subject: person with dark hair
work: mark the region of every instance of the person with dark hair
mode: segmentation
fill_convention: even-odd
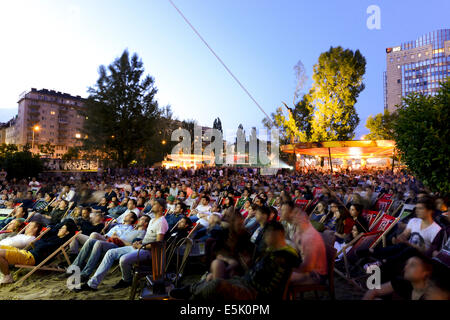
[[[127,215],[132,212],[136,214],[137,217],[140,217],[140,210],[136,207],[137,203],[138,202],[134,199],[129,199],[127,205],[127,209],[123,214],[119,216],[116,220],[119,223],[124,223],[124,220]]]
[[[27,225],[24,233],[18,234],[7,238],[0,241],[0,246],[7,247],[5,246],[14,247],[19,249],[23,249],[29,245],[36,237],[40,232],[42,228],[41,224],[37,222],[32,222]]]
[[[359,204],[352,204],[349,209],[350,215],[354,222],[354,223],[358,225],[358,229],[361,233],[365,233],[369,232],[369,228],[368,221],[362,216],[363,206]]]
[[[176,203],[174,212],[168,212],[165,216],[165,218],[168,224],[168,229],[171,230],[181,218],[185,217],[186,207],[187,206],[183,203],[181,202],[177,204]]]
[[[62,218],[66,213],[68,208],[68,201],[64,200],[60,200],[58,207],[54,208],[49,214],[40,213],[36,213],[31,217],[30,221],[35,221],[39,222],[44,225],[55,225],[60,223]]]
[[[418,254],[423,254],[427,252],[441,228],[437,223],[433,221],[434,204],[432,199],[428,198],[424,198],[419,200],[416,206],[416,212],[417,218],[411,219],[403,232],[399,236],[391,238],[393,245],[385,248],[379,248],[364,250],[357,253],[361,258],[369,255],[379,260],[374,263],[381,267],[383,277],[389,280],[400,272],[405,262],[411,257]],[[371,264],[366,264],[366,269]]]
[[[212,279],[228,277],[241,273],[246,266],[250,263],[253,252],[253,244],[250,240],[250,235],[244,226],[243,222],[244,220],[238,209],[229,207],[230,212],[228,223],[229,224],[228,228],[220,229],[214,234],[215,242],[212,248],[215,258],[211,264],[211,276],[207,279]]]
[[[395,277],[390,281],[381,285],[381,289],[374,289],[367,291],[362,300],[373,300],[379,297],[384,297],[394,295],[394,297],[403,299],[404,300],[424,300],[428,285],[428,281],[432,274],[433,270],[433,265],[430,259],[422,255],[418,254],[409,258],[404,268],[404,273],[403,277]]]
[[[271,218],[272,210],[268,206],[257,207],[255,217],[258,223],[258,227],[253,233],[250,239],[250,241],[254,244],[255,248],[252,259],[253,262],[255,260],[265,251],[266,247],[263,238],[264,233],[266,224],[271,221],[277,221]]]
[[[137,217],[135,213],[131,212],[125,217],[124,224],[117,224],[104,236],[94,232],[90,236],[90,237],[84,244],[78,255],[71,265],[76,266],[82,269],[81,276],[81,280],[86,280],[93,272],[104,253],[111,249],[124,246],[131,245],[136,238],[143,238],[145,234],[145,227],[143,230],[142,226],[146,220],[148,224],[148,217],[140,220],[138,224],[134,227],[135,222],[137,221]]]
[[[264,240],[267,246],[266,253],[241,277],[234,277],[227,280],[221,279],[217,279],[209,281],[204,280],[180,289],[173,289],[168,294],[173,298],[187,300],[214,301],[253,300],[282,300],[284,290],[294,267],[298,265],[299,259],[297,252],[286,244],[284,230],[283,226],[278,221],[270,221],[264,233]]]
[[[75,223],[71,220],[68,220],[62,224],[61,224],[59,228],[53,228],[45,235],[47,236],[34,243],[34,248],[29,250],[22,250],[12,247],[0,247],[0,271],[4,276],[1,284],[13,283],[13,279],[9,270],[9,265],[16,265],[16,264],[33,266],[37,265],[47,258],[49,255],[66,242],[74,235],[77,230]]]

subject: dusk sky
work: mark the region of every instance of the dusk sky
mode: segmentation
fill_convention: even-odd
[[[230,76],[170,4],[167,0],[102,0],[88,1],[50,0],[10,1],[0,0],[0,32],[1,38],[0,63],[0,122],[6,122],[17,113],[17,101],[20,93],[31,88],[45,88],[87,97],[87,88],[95,84],[99,65],[108,65],[127,48],[132,53],[137,52],[143,60],[146,72],[153,76],[159,91],[157,98],[161,106],[170,104],[176,117],[180,119],[196,119],[200,125],[212,126],[214,119],[220,116],[224,129],[235,130],[241,122],[245,129],[261,127],[262,113]],[[385,70],[385,49],[415,39],[428,32],[449,27],[450,1],[446,0],[327,0],[308,1],[298,0],[174,0],[175,3],[259,103],[267,113],[273,112],[284,101],[291,106],[295,87],[294,66],[300,59],[305,66],[309,80],[304,91],[310,88],[313,67],[321,53],[333,46],[340,46],[354,50],[359,49],[367,61],[365,80],[366,88],[360,95],[356,108],[361,119],[356,138],[368,132],[364,126],[367,116],[383,111],[383,88],[382,75]],[[366,25],[367,9],[371,4],[381,7],[381,30],[369,30]]]

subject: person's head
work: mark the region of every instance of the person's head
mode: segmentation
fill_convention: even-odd
[[[266,224],[266,225],[264,233],[264,241],[268,248],[278,248],[284,246],[286,242],[285,241],[285,231],[283,226],[280,222],[276,221],[271,221]]]
[[[272,206],[268,209],[270,209],[269,221],[276,220],[277,220],[278,216],[278,210],[274,207]]]
[[[144,207],[145,203],[145,199],[142,197],[138,197],[137,200],[136,206],[139,207]]]
[[[179,221],[177,225],[177,229],[182,230],[189,228],[192,226],[192,221],[187,217],[182,217]]]
[[[30,222],[25,231],[25,235],[30,236],[32,236],[37,237],[41,231],[42,227],[42,225],[38,222]]]
[[[203,196],[201,199],[201,205],[206,206],[209,204],[210,200],[208,196]]]
[[[416,208],[416,216],[421,219],[424,219],[431,218],[433,214],[435,206],[434,203],[433,199],[432,199],[428,197],[424,197],[417,201]]]
[[[63,192],[68,193],[70,190],[70,186],[69,185],[65,185],[63,188]]]
[[[50,193],[45,193],[44,200],[49,203],[52,199],[53,198],[52,195],[48,194]]]
[[[334,202],[331,202],[330,207],[330,211],[334,214],[332,215],[336,215],[336,213],[338,210],[338,203]]]
[[[102,223],[103,219],[103,214],[99,212],[95,212],[97,213],[94,213],[92,219],[92,223],[95,225]]]
[[[430,260],[424,256],[419,255],[409,258],[407,261],[404,268],[404,279],[412,283],[419,283],[427,280],[431,276],[432,272],[432,264]]]
[[[146,230],[150,221],[150,217],[146,215],[142,215],[139,219],[137,224],[137,228],[141,230]]]
[[[9,223],[7,227],[7,231],[12,232],[18,232],[20,229],[22,225],[22,224],[21,220],[17,219],[14,219]]]
[[[362,213],[363,208],[362,205],[358,204],[355,203],[350,206],[350,214],[353,219],[355,219],[359,217]]]
[[[183,214],[186,210],[186,205],[184,203],[180,202],[176,204],[175,211],[173,211],[177,214]]]
[[[324,213],[326,208],[326,205],[324,201],[320,201],[317,205],[317,212],[320,213]]]
[[[132,199],[129,199],[127,203],[127,208],[130,210],[132,210],[136,208],[136,204],[137,204],[136,200]]]
[[[138,219],[137,214],[133,212],[129,212],[125,217],[124,220],[124,224],[133,225]]]
[[[164,200],[162,199],[155,199],[154,203],[153,201],[152,211],[153,213],[158,214],[162,214],[166,208],[166,204]]]
[[[292,200],[286,200],[285,202],[284,200],[281,206],[281,220],[289,222],[293,220],[292,219],[294,215],[294,208],[295,206]]]
[[[77,231],[77,227],[75,223],[72,219],[67,219],[58,231],[57,236],[61,238],[72,235]]]
[[[15,210],[15,218],[23,218],[25,215],[25,211],[23,207],[16,207]]]
[[[90,218],[91,208],[89,207],[85,207],[81,209],[81,216],[83,219],[88,220]],[[78,210],[78,207],[77,208]]]
[[[260,225],[264,225],[265,224],[269,221],[271,212],[270,208],[266,206],[261,206],[256,209],[255,216],[256,220]]]
[[[209,228],[214,227],[212,226],[220,225],[222,218],[220,213],[214,212],[216,213],[212,213],[208,218]]]
[[[257,196],[254,201],[255,204],[259,206],[262,206],[263,202],[262,204],[262,199],[258,196]]]
[[[65,210],[67,208],[68,204],[69,203],[65,200],[62,200],[59,202],[59,206],[58,206],[60,210]]]
[[[171,195],[170,194],[167,198],[167,203],[171,205],[174,203],[175,199],[175,197]]]

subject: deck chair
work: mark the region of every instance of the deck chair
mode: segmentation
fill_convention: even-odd
[[[393,196],[393,194],[390,194],[384,193],[381,197],[380,199],[383,200],[391,200]]]
[[[308,206],[310,202],[310,200],[307,200],[297,199],[295,202],[296,205],[300,207],[301,210],[305,211]]]
[[[290,300],[294,300],[299,293],[301,298],[303,298],[303,293],[313,291],[315,294],[316,299],[318,299],[317,291],[323,291],[328,292],[329,296],[331,300],[335,300],[334,274],[335,266],[335,261],[337,250],[332,246],[326,244],[327,266],[328,277],[327,280],[327,284],[295,284],[295,282],[290,282],[288,287],[287,298]]]
[[[382,232],[381,234],[370,247],[371,248],[375,248],[376,244],[377,245],[381,240],[383,244],[383,247],[386,247],[386,236],[398,222],[400,218],[396,218],[392,216],[385,214],[383,214],[374,224],[370,229],[371,232]]]
[[[401,210],[400,211],[399,216],[398,214],[399,221],[403,221],[405,219],[414,212],[416,205],[412,204],[404,204]]]
[[[71,238],[58,248],[44,260],[36,266],[22,265],[15,265],[16,268],[20,268],[15,272],[18,272],[23,269],[30,269],[32,270],[16,282],[16,286],[20,285],[34,273],[39,270],[52,271],[61,272],[65,272],[66,270],[62,268],[58,267],[54,267],[48,266],[47,268],[46,264],[52,259],[61,253],[64,255],[65,260],[70,267],[71,262],[66,251],[66,249],[75,238],[79,232],[76,232]]]
[[[71,210],[71,208],[74,204],[74,202],[69,202],[68,207],[65,213],[61,219],[62,222],[65,219],[69,213],[69,211],[71,212],[74,210]]]
[[[363,218],[365,218],[368,223],[369,227],[369,231],[370,229],[370,228],[378,218],[381,214],[379,211],[365,210],[363,210],[362,214]]]
[[[384,212],[388,212],[389,209],[392,204],[393,201],[390,199],[379,199],[376,203],[375,208],[377,211]]]
[[[130,296],[129,300],[134,300],[136,293],[139,281],[143,277],[147,277],[153,287],[156,282],[159,282],[164,279],[165,270],[166,262],[166,244],[163,240],[162,242],[153,242],[142,246],[138,250],[137,257],[137,261],[136,265],[134,269],[134,274],[131,289]],[[139,256],[141,250],[151,250],[151,266],[142,263],[144,262],[139,260]]]
[[[313,196],[314,198],[319,197],[320,197],[321,193],[322,195],[323,189],[320,187],[315,187],[313,190]]]

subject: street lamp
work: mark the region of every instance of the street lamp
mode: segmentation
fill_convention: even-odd
[[[81,138],[81,134],[79,133],[78,133],[75,135],[76,139],[80,139]]]
[[[162,144],[165,145],[166,143],[166,141],[164,140],[162,140]]]
[[[35,132],[39,131],[40,129],[39,125],[35,125],[32,129],[32,145],[31,149],[33,150],[34,148],[34,144]]]

